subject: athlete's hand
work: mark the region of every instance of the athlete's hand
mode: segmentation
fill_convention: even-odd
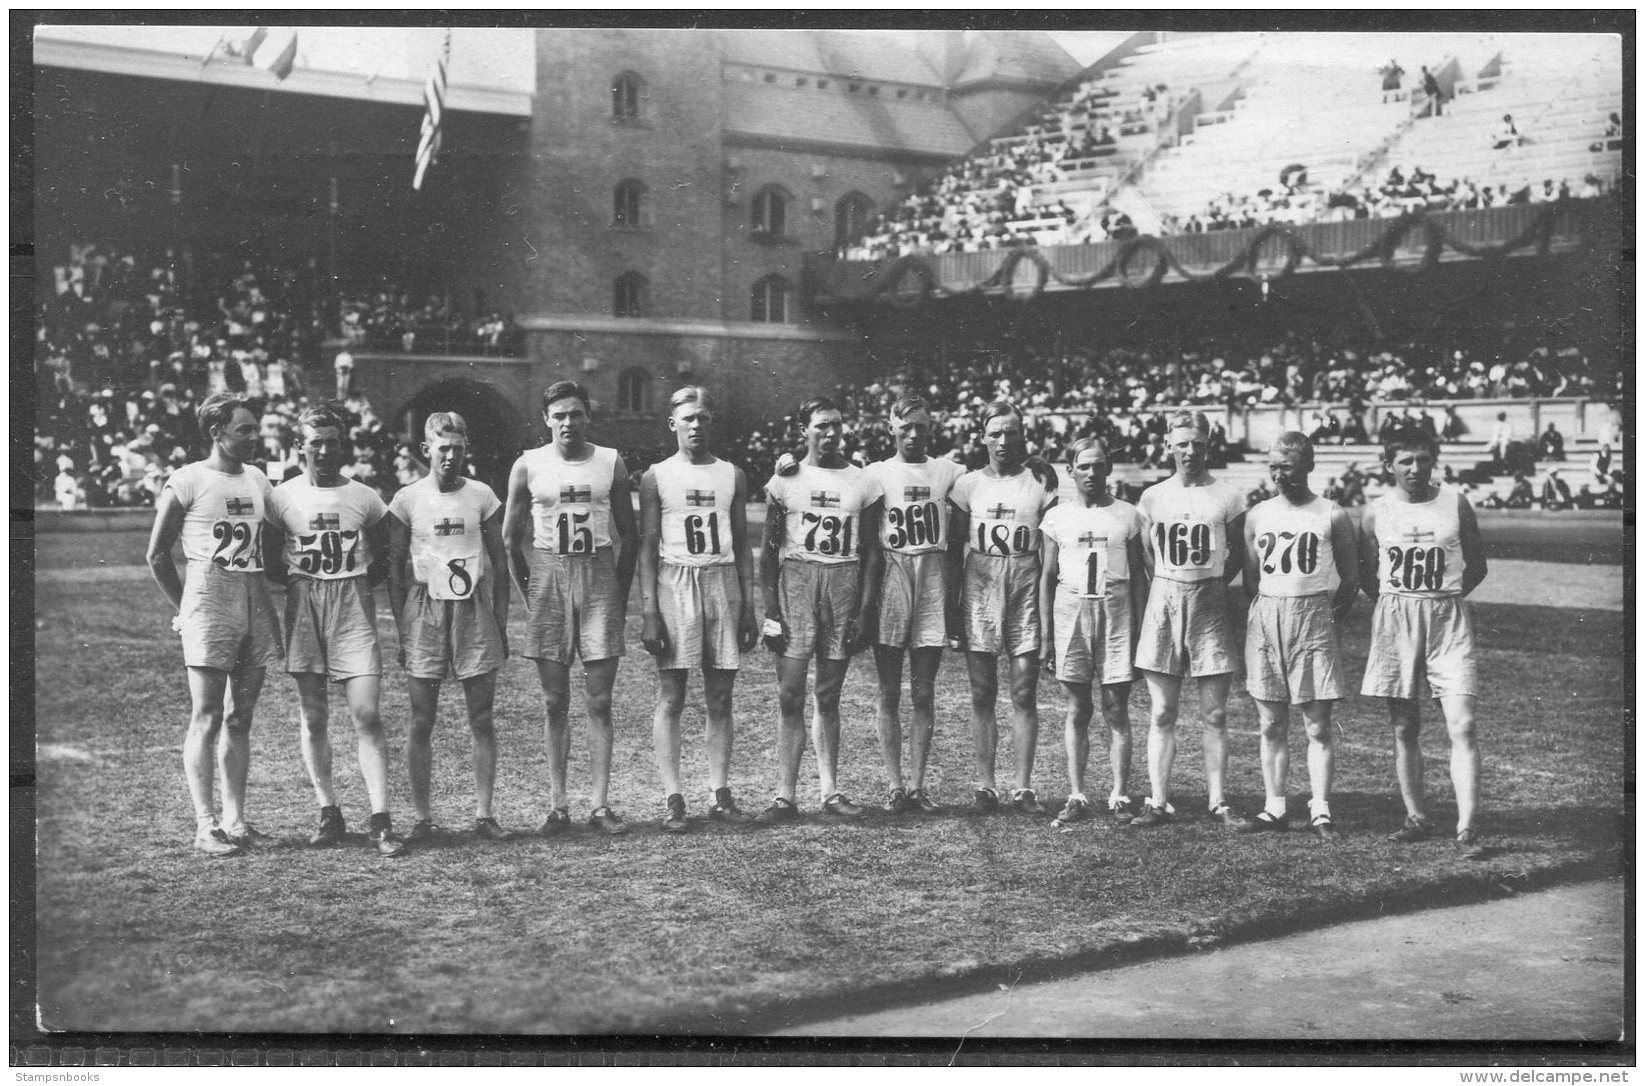
[[[1055,672],[1055,654],[1054,643],[1051,638],[1041,638],[1039,654],[1042,665],[1047,672]]]
[[[498,626],[503,658],[506,661],[511,655],[506,623],[499,621]]]
[[[170,625],[173,632],[180,635],[183,631],[183,622],[181,614],[173,615],[170,621]]]
[[[785,624],[781,619],[768,617],[764,622],[761,628],[761,634],[766,648],[771,652],[778,655],[782,655],[788,644],[789,635]]]
[[[867,647],[870,630],[878,623],[871,623],[871,614],[866,608],[851,618],[847,624],[845,648],[849,655],[855,655]]]
[[[738,627],[738,640],[739,650],[744,653],[752,651],[758,643],[760,638],[759,626],[755,619],[753,608],[745,605],[740,611]]]
[[[1054,491],[1058,485],[1058,480],[1054,469],[1046,460],[1034,454],[1025,460],[1024,465],[1046,489]]]
[[[792,453],[784,452],[779,456],[775,466],[775,474],[781,477],[790,477],[797,473],[801,463]]]
[[[655,656],[661,656],[667,650],[667,634],[660,613],[647,611],[642,618],[642,643],[647,652]]]

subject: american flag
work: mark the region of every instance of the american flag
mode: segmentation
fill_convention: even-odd
[[[311,517],[307,525],[313,531],[340,530],[340,514],[332,513],[322,513]]]
[[[905,502],[916,502],[929,500],[931,495],[931,487],[922,487],[911,486],[904,488]]]
[[[811,506],[815,508],[837,508],[841,506],[841,497],[838,492],[816,491],[811,493]]]
[[[465,534],[464,522],[458,518],[442,518],[433,526],[436,536],[444,536]]]
[[[687,490],[687,506],[713,506],[715,502],[715,492],[711,490]]]
[[[559,497],[560,502],[564,504],[585,504],[591,502],[591,488],[587,486],[564,486],[561,491]]]
[[[226,499],[226,511],[228,516],[251,516],[255,510],[255,502],[249,498],[231,498]]]
[[[424,88],[425,113],[422,120],[413,184],[413,190],[419,190],[428,167],[434,163],[441,148],[443,117],[451,34],[448,28],[445,33],[440,54],[432,66]]]

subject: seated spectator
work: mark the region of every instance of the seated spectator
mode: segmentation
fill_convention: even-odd
[[[1561,461],[1565,459],[1563,435],[1557,430],[1554,422],[1550,421],[1545,432],[1539,437],[1538,444],[1540,460]]]
[[[1560,510],[1572,507],[1573,499],[1569,486],[1559,475],[1558,470],[1552,470],[1543,483],[1541,498],[1544,509],[1551,510]]]
[[[1515,473],[1512,488],[1504,503],[1506,508],[1521,509],[1529,509],[1533,502],[1533,492],[1531,484],[1524,474]]]
[[[1494,136],[1493,149],[1501,149],[1520,146],[1527,141],[1520,132],[1511,114],[1504,114],[1501,123]]]

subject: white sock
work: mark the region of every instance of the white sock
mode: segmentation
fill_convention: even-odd
[[[1151,796],[1147,801],[1148,805],[1156,809],[1169,813],[1175,813],[1175,809],[1170,805],[1168,801],[1156,798]]]
[[[1265,812],[1276,818],[1284,818],[1287,810],[1286,797],[1269,795],[1266,799],[1264,808]]]
[[[1315,818],[1323,816],[1329,818],[1330,814],[1329,801],[1322,799],[1310,799],[1309,804],[1310,818]]]
[[[1070,802],[1078,801],[1082,803],[1088,803],[1088,799],[1084,793],[1082,791],[1078,792],[1069,793],[1068,800]]]

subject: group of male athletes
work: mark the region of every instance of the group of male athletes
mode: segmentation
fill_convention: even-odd
[[[893,815],[943,810],[924,781],[935,724],[934,683],[945,645],[966,651],[976,785],[969,812],[1048,814],[1032,787],[1041,666],[1064,684],[1069,795],[1058,824],[1091,817],[1084,781],[1096,684],[1111,740],[1110,819],[1141,828],[1172,822],[1171,782],[1181,681],[1197,679],[1210,816],[1237,832],[1287,829],[1288,707],[1298,705],[1308,726],[1309,828],[1333,839],[1331,705],[1344,696],[1337,628],[1360,589],[1378,599],[1362,693],[1388,699],[1407,820],[1394,838],[1415,842],[1433,832],[1424,807],[1418,699],[1431,688],[1450,729],[1459,851],[1477,858],[1473,635],[1465,597],[1485,577],[1484,549],[1467,499],[1431,481],[1438,451],[1431,436],[1415,428],[1393,435],[1385,454],[1396,487],[1365,510],[1357,535],[1345,511],[1308,489],[1314,451],[1303,434],[1283,433],[1268,456],[1277,495],[1246,512],[1242,495],[1207,472],[1207,422],[1194,411],[1171,416],[1168,439],[1176,471],[1132,506],[1109,493],[1110,462],[1101,441],[1081,439],[1069,451],[1072,499],[1059,504],[1056,472],[1027,454],[1022,414],[1007,400],[986,405],[978,417],[989,464],[975,472],[928,453],[933,414],[920,397],[903,397],[890,412],[895,455],[862,469],[846,460],[841,410],[824,397],[800,405],[804,459],[786,457],[766,486],[768,504],[758,587],[747,527],[745,473],[711,451],[712,401],[698,386],[674,393],[668,423],[677,451],[642,475],[637,526],[623,458],[589,441],[590,400],[579,384],[560,381],[542,395],[550,442],[515,462],[505,504],[463,470],[469,446],[464,420],[444,411],[428,418],[424,448],[432,472],[385,504],[368,488],[340,476],[345,424],[331,407],[312,407],[299,418],[305,473],[275,488],[246,462],[255,449],[256,421],[242,401],[214,395],[199,410],[212,454],[176,474],[161,497],[149,556],[158,584],[176,607],[194,707],[183,758],[197,817],[196,847],[231,855],[264,839],[244,818],[250,720],[265,670],[283,646],[263,575],[287,586],[285,665],[299,684],[303,755],[322,811],[313,845],[336,844],[346,830],[331,780],[326,681],[342,684],[356,730],[376,849],[391,857],[438,834],[430,804],[431,736],[441,681],[462,681],[473,733],[477,837],[508,838],[490,811],[497,753],[492,720],[496,676],[508,654],[510,583],[527,603],[523,655],[535,661],[545,703],[551,808],[539,832],[551,837],[572,827],[567,779],[572,661],[581,660],[592,759],[590,827],[614,835],[628,827],[609,805],[613,691],[631,582],[640,573],[643,644],[659,667],[653,736],[668,833],[690,830],[680,766],[680,723],[690,670],[703,671],[712,820],[735,824],[795,821],[813,659],[812,731],[823,814],[850,820],[866,813],[839,788],[840,693],[852,655],[872,644],[879,681],[878,727]],[[741,657],[762,640],[778,659],[777,791],[770,805],[752,817],[737,806],[730,787],[734,684]],[[408,762],[417,823],[401,841],[388,814],[386,745],[378,711],[381,663],[371,591],[384,566],[412,701]],[[1243,609],[1245,678],[1260,719],[1265,807],[1248,820],[1226,802],[1226,715]],[[1129,796],[1129,692],[1137,670],[1149,688],[1148,795],[1138,810]],[[996,784],[998,658],[1008,658],[1014,763],[1008,790]],[[900,707],[905,657],[912,696],[911,758],[905,774]],[[182,584],[169,554],[180,533],[190,569]],[[222,819],[213,807],[213,745],[222,781]]]

